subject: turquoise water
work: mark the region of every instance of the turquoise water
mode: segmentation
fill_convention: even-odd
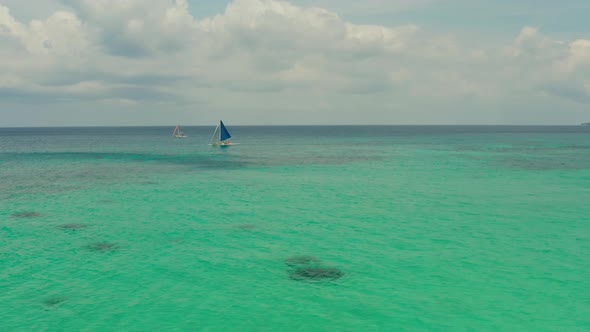
[[[213,128],[185,127],[186,139],[172,139],[171,128],[96,128],[0,129],[0,325],[2,331],[148,331],[152,330],[207,331],[585,331],[590,329],[590,127],[228,127],[239,145],[221,149],[205,145]],[[291,279],[293,269],[284,261],[299,255],[313,255],[322,267],[338,269],[343,277],[332,280]]]

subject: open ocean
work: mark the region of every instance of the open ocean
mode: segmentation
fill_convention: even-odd
[[[225,123],[238,145],[222,149],[206,145],[214,127],[184,127],[185,140],[171,137],[173,127],[53,128],[0,128],[0,331],[543,331],[590,331],[590,127],[512,126],[310,126],[240,127]]]

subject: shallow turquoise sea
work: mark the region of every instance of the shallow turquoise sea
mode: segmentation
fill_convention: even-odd
[[[0,129],[0,331],[526,331],[590,331],[590,127],[377,127],[234,127],[227,125],[238,145],[223,149],[207,146],[212,127],[185,127],[186,139],[173,139],[172,128],[76,128]],[[287,259],[302,255],[314,256],[323,267],[341,270],[343,277],[333,280],[294,279]]]

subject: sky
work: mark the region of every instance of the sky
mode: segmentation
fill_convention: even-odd
[[[228,125],[375,124],[502,124],[567,125],[590,121],[590,25],[586,16],[590,11],[590,0],[545,0],[314,0],[0,0],[0,127],[39,126],[71,126],[210,125],[222,118]]]

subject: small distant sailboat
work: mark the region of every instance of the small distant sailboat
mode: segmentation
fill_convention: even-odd
[[[180,125],[177,125],[174,130],[173,132],[173,136],[177,138],[183,138],[187,137],[182,131]]]
[[[216,146],[225,147],[237,144],[238,143],[232,143],[230,142],[231,136],[229,132],[222,121],[220,119],[220,121],[216,128],[213,134],[209,145]]]

